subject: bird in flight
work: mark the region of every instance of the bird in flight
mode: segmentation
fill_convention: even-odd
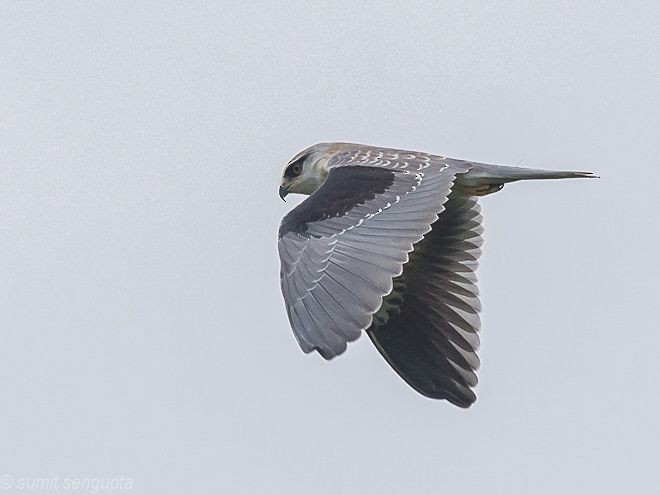
[[[327,361],[340,354],[365,331],[377,349],[396,372],[416,391],[432,399],[445,399],[459,407],[468,407],[477,399],[473,389],[477,383],[480,318],[480,304],[475,273],[482,243],[482,221],[478,197],[499,191],[507,183],[522,180],[596,177],[588,172],[549,171],[483,164],[425,153],[347,143],[320,143],[298,153],[285,167],[279,190],[282,200],[290,193],[310,195],[283,218],[279,231],[278,247],[281,264],[281,287],[289,320],[297,341],[305,353],[316,351]]]

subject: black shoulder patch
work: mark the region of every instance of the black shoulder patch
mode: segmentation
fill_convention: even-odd
[[[361,166],[347,166],[332,169],[322,186],[303,202],[286,215],[282,221],[279,232],[280,237],[291,232],[304,233],[307,229],[307,224],[325,219],[344,215],[353,208],[370,200],[386,191],[395,182],[395,172],[387,169]]]

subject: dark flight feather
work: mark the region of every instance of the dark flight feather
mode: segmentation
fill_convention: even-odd
[[[477,399],[471,388],[478,383],[474,371],[480,364],[475,352],[478,345],[478,308],[468,302],[478,301],[474,276],[467,278],[447,270],[448,263],[460,266],[464,272],[474,272],[481,242],[480,209],[473,198],[454,195],[445,204],[445,208],[424,239],[417,243],[401,276],[396,279],[393,292],[385,298],[384,305],[367,332],[374,344],[392,367],[406,382],[423,395],[436,399],[446,399],[459,407],[468,407]],[[474,321],[468,322],[465,318],[465,313],[474,315]]]

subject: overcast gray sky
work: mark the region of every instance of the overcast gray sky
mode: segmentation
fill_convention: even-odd
[[[251,4],[247,2],[7,1],[0,3],[0,472],[13,484],[30,477],[132,478],[134,487],[118,493],[369,493],[463,494],[650,493],[658,489],[660,334],[657,322],[660,182],[660,9],[657,2],[327,2]],[[603,176],[602,180],[514,184],[482,201],[487,233],[479,274],[484,306],[478,402],[468,411],[423,398],[403,384],[364,337],[331,363],[300,351],[290,330],[279,290],[276,233],[280,218],[300,200],[282,203],[276,193],[287,159],[310,143],[343,140],[425,151],[486,162],[555,169],[589,169]]]

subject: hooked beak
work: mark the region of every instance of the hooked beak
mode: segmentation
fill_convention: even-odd
[[[287,186],[281,185],[279,188],[279,194],[280,198],[284,201],[286,201],[285,198],[288,195],[289,191],[289,187]]]

